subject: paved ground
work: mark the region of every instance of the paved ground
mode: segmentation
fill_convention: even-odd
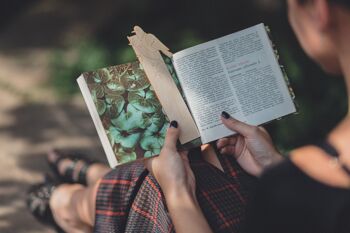
[[[0,56],[0,149],[0,232],[4,233],[39,232],[49,232],[35,221],[26,210],[24,199],[27,188],[32,184],[41,180],[43,173],[49,170],[45,160],[45,152],[50,148],[54,147],[85,151],[91,154],[104,156],[92,122],[82,99],[78,96],[69,103],[60,103],[50,94],[50,90],[45,89],[42,83],[46,72],[18,64],[18,60],[8,57]],[[43,62],[46,60],[38,58],[35,62]],[[5,67],[14,67],[7,73]],[[28,66],[35,66],[40,64],[31,64]]]
[[[60,102],[56,99],[47,85],[48,69],[48,63],[52,49],[57,46],[57,37],[70,40],[86,34],[94,28],[108,16],[105,12],[102,16],[94,15],[95,25],[87,20],[78,21],[85,15],[76,16],[74,12],[62,8],[59,1],[52,5],[48,4],[56,1],[31,1],[37,3],[25,10],[21,9],[21,14],[4,29],[0,31],[0,183],[0,233],[22,233],[53,232],[35,221],[26,209],[25,202],[26,191],[31,184],[41,181],[43,173],[49,170],[45,160],[45,154],[47,150],[53,147],[83,151],[105,158],[93,125],[84,103],[80,95],[67,103]],[[47,23],[48,17],[52,16],[50,11],[54,8],[60,12],[71,15],[58,15],[51,23]],[[71,9],[79,9],[79,4],[63,2],[73,5]],[[91,1],[82,6],[92,8]],[[78,29],[78,33],[71,33]],[[85,9],[81,9],[82,15]]]

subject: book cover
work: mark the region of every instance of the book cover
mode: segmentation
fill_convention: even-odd
[[[124,163],[134,160],[138,157],[149,157],[159,154],[161,148],[164,142],[165,133],[169,123],[169,121],[162,112],[162,108],[143,70],[138,62],[131,63],[104,68],[96,71],[88,72],[83,74],[100,118],[114,153],[116,156],[118,163]]]
[[[87,86],[99,119],[94,119],[100,121],[110,144],[104,146],[110,146],[116,158],[118,164],[129,162],[139,158],[150,157],[159,154],[164,142],[166,131],[169,126],[169,120],[162,110],[162,107],[142,67],[138,61],[104,68],[94,71],[83,73],[83,77]],[[182,148],[189,148],[201,145],[200,140],[196,140],[184,145],[178,145]],[[165,60],[175,82],[179,85],[175,73],[172,69],[171,60]]]

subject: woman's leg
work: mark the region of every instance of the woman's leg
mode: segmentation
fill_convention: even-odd
[[[70,233],[75,233],[92,232],[92,229],[94,221],[96,192],[97,192],[98,182],[96,185],[91,187],[85,187],[81,185],[77,184],[64,184],[59,186],[53,193],[50,200],[50,205],[53,216],[56,222],[65,232]]]
[[[96,163],[91,165],[90,165],[87,171],[87,182],[88,186],[94,185],[94,184],[110,171],[111,171],[111,168],[101,163]]]
[[[92,232],[95,219],[95,208],[96,196],[99,184],[99,180],[112,169],[102,164],[93,164],[88,168],[87,175],[88,187],[78,184],[62,184],[55,189],[50,200],[50,205],[55,221],[62,229],[68,233],[79,233]]]

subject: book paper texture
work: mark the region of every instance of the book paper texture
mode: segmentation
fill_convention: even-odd
[[[228,130],[221,122],[220,115],[222,111],[226,111],[237,119],[252,125],[259,125],[292,113],[296,111],[295,106],[274,53],[264,25],[260,24],[244,30],[195,46],[181,51],[173,55],[173,63],[190,108],[197,125],[203,143],[207,143],[226,136],[232,135],[232,131]]]

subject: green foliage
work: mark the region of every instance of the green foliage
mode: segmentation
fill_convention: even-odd
[[[66,49],[56,50],[52,55],[50,65],[50,84],[54,89],[58,95],[64,99],[67,99],[78,92],[78,86],[75,80],[84,72],[91,71],[108,66],[124,63],[136,60],[135,55],[131,47],[126,44],[115,52],[111,51],[105,46],[103,46],[95,41],[87,40],[73,45]]]
[[[53,54],[51,59],[50,68],[50,83],[53,87],[57,94],[63,98],[67,98],[74,94],[78,92],[78,87],[76,81],[80,74],[86,71],[93,70],[104,67],[110,63],[112,55],[110,53],[106,48],[93,41],[84,41],[72,46],[72,48],[57,50]]]

